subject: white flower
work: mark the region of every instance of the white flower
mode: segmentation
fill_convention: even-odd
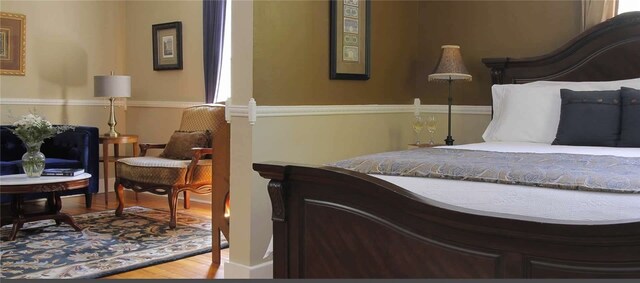
[[[44,140],[52,137],[57,134],[75,128],[71,126],[53,126],[51,123],[40,116],[31,113],[24,116],[12,124],[16,127],[10,130],[26,144],[41,144]]]

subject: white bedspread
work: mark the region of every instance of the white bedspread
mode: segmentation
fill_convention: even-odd
[[[455,210],[493,216],[551,223],[595,224],[636,222],[640,220],[640,194],[629,194],[577,191],[524,186],[413,177],[406,177],[379,175],[370,175],[390,182],[431,200],[433,205]],[[545,144],[504,142],[492,142],[455,146],[451,148],[508,152],[565,153],[579,154],[610,155],[629,157],[640,157],[640,149],[632,148],[585,147],[567,146],[558,146]]]

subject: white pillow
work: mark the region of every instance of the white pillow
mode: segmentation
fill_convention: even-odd
[[[498,121],[500,121],[502,111],[503,107],[502,106],[504,97],[507,90],[507,85],[496,85],[498,84],[492,86],[492,93],[493,113],[493,117],[482,136],[484,141],[489,142],[498,141],[494,137],[495,132],[498,127]]]
[[[483,139],[488,142],[499,141],[531,142],[551,144],[555,138],[560,117],[561,100],[560,95],[560,89],[565,88],[578,91],[593,90],[613,90],[618,89],[622,86],[634,88],[640,88],[640,78],[627,80],[599,82],[561,82],[541,81],[524,84],[502,85],[493,85],[492,90],[494,109],[494,115],[493,119],[483,134]]]

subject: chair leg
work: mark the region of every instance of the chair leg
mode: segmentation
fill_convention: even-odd
[[[171,190],[170,188],[168,195],[168,199],[170,211],[170,221],[169,226],[172,230],[176,227],[177,219],[177,205],[179,192],[177,192],[172,188]]]
[[[190,207],[190,192],[188,191],[184,191],[184,207],[185,209],[189,209]]]
[[[85,193],[85,204],[86,208],[91,208],[92,204],[92,200],[93,194],[91,193]]]
[[[123,211],[124,207],[124,195],[123,186],[119,184],[119,183],[116,178],[116,181],[114,185],[114,189],[118,201],[118,205],[116,209],[115,214],[117,216],[122,216]]]
[[[220,265],[221,259],[221,247],[220,240],[221,242],[220,235],[220,230],[216,224],[214,220],[213,222],[212,233],[212,263],[215,265]]]

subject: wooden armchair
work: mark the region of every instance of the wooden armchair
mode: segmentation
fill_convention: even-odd
[[[212,202],[212,218],[214,249],[214,262],[216,251],[219,255],[220,244],[219,237],[220,230],[229,240],[228,227],[228,220],[224,216],[224,207],[229,194],[229,127],[224,118],[224,105],[217,105],[207,104],[184,109],[179,132],[209,131],[212,136],[213,148],[192,148],[192,155],[191,160],[170,159],[162,157],[146,156],[148,149],[164,149],[168,144],[140,144],[140,156],[136,157],[119,159],[116,163],[116,178],[114,186],[118,201],[118,205],[115,214],[121,217],[124,207],[124,187],[137,192],[148,192],[168,196],[170,215],[169,227],[175,229],[177,220],[177,206],[179,193],[184,192],[184,209],[190,208],[189,193],[206,194],[212,193],[212,185],[216,184],[216,191],[213,195]],[[213,159],[203,159],[207,155],[212,155]]]

